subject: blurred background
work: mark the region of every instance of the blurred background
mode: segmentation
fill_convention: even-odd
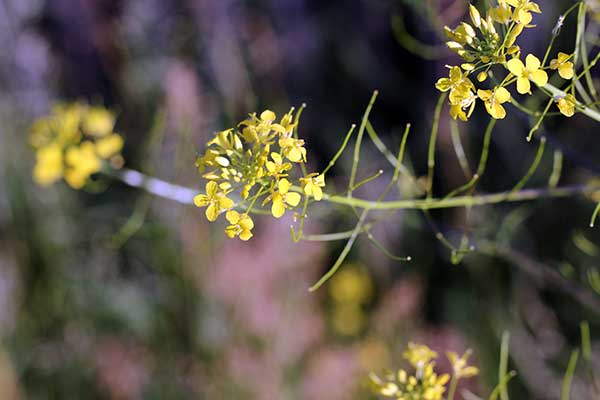
[[[520,374],[511,384],[512,399],[557,399],[570,351],[579,345],[579,322],[588,320],[592,329],[593,365],[580,364],[573,385],[573,399],[595,399],[587,372],[600,365],[600,232],[587,226],[595,204],[585,197],[431,212],[428,220],[418,211],[385,214],[373,233],[394,254],[412,256],[412,263],[394,262],[368,241],[361,238],[338,274],[316,294],[306,289],[333,264],[344,242],[291,243],[288,219],[258,218],[254,239],[246,244],[225,238],[222,223],[208,224],[201,210],[160,199],[100,176],[84,191],[75,192],[62,183],[46,189],[34,185],[31,176],[34,154],[26,141],[30,124],[58,101],[82,100],[109,107],[118,113],[117,131],[125,136],[125,166],[200,190],[204,185],[193,164],[212,132],[233,126],[248,113],[270,108],[280,115],[306,102],[299,133],[306,141],[312,170],[322,169],[339,146],[351,123],[358,123],[374,89],[381,91],[370,118],[388,148],[397,149],[405,123],[412,124],[406,163],[417,177],[426,174],[427,142],[437,95],[434,84],[457,59],[443,45],[442,27],[464,20],[467,0],[255,0],[1,0],[0,5],[0,188],[0,399],[374,399],[365,383],[367,372],[402,366],[401,354],[408,340],[426,343],[441,354],[472,348],[482,373],[460,387],[486,397],[496,384],[501,334],[511,331],[511,366]],[[566,155],[560,184],[586,183],[600,171],[600,139],[593,121],[577,116],[546,120],[547,150],[529,186],[545,187],[552,169],[553,151],[559,149]],[[524,141],[532,121],[514,107],[507,106],[508,118],[495,126],[488,168],[478,190],[496,192],[510,189],[526,173],[538,146]],[[453,148],[446,109],[441,120],[434,191],[440,196],[466,182]],[[539,1],[544,14],[534,16],[537,29],[525,31],[520,40],[523,51],[543,55],[559,13],[573,1]],[[351,230],[357,220],[350,211],[323,206],[313,209],[306,227],[310,234]],[[358,177],[367,177],[382,167],[387,174],[357,191],[358,196],[376,197],[392,171],[375,147],[365,140]],[[487,114],[479,105],[469,124],[460,124],[460,134],[472,169],[479,157]],[[464,233],[476,249],[454,266],[448,248],[435,238],[439,232],[457,247]],[[347,183],[351,156],[346,153],[329,178],[328,191],[342,190]],[[572,52],[576,18],[570,17],[556,43],[556,51]],[[407,181],[400,196],[409,197],[416,191]],[[440,369],[447,371],[450,366],[440,357]],[[595,40],[596,25],[591,24],[590,37]]]

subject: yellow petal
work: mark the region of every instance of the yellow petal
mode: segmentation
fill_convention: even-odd
[[[291,193],[287,193],[286,198],[286,203],[290,205],[295,207],[296,206],[300,203],[301,197],[302,196],[298,193],[294,192],[289,192]]]
[[[314,186],[313,189],[313,196],[316,201],[318,201],[322,200],[323,196],[323,192],[320,186]]]
[[[478,97],[484,101],[485,101],[491,98],[492,96],[492,91],[479,89],[477,92]]]
[[[231,224],[237,224],[240,220],[240,215],[237,211],[233,210],[229,210],[228,212],[227,210],[226,217],[227,221]]]
[[[278,186],[279,191],[281,194],[285,194],[288,192],[291,185],[289,181],[286,179],[284,178],[279,181]]]
[[[213,222],[218,218],[219,212],[218,208],[217,207],[214,203],[211,203],[207,208],[205,212],[206,217],[208,221]]]
[[[302,152],[296,147],[291,147],[287,152],[286,156],[290,161],[295,162],[300,162],[302,159]]]
[[[263,121],[271,122],[275,120],[276,118],[276,117],[275,113],[270,110],[265,110],[265,111],[261,113],[260,118]]]
[[[253,219],[246,215],[240,220],[239,224],[242,229],[246,230],[250,230],[254,228],[254,224]]]
[[[208,181],[205,187],[205,189],[206,195],[210,197],[214,197],[216,194],[218,190],[218,186],[216,182],[212,181]]]
[[[540,60],[535,56],[533,54],[529,54],[526,58],[526,66],[527,70],[532,71],[534,71],[540,68],[541,64]]]
[[[544,86],[548,81],[548,76],[546,72],[540,69],[539,69],[532,73],[531,74],[530,79],[539,86]]]
[[[527,25],[531,22],[533,17],[532,17],[531,13],[528,12],[523,10],[520,10],[518,13],[518,21],[523,25]]]
[[[83,187],[88,179],[89,175],[85,174],[78,170],[72,169],[68,169],[70,170],[65,171],[64,177],[66,182],[74,189],[79,189]]]
[[[517,89],[518,93],[523,94],[530,93],[530,84],[529,79],[525,78],[518,78],[517,81]]]
[[[120,152],[123,146],[123,139],[120,135],[116,134],[112,134],[96,141],[96,148],[97,154],[101,157],[105,159],[109,158],[115,154]]]
[[[524,70],[526,68],[525,67],[521,61],[517,58],[512,58],[514,59],[509,60],[506,65],[508,69],[512,74],[516,76],[520,76]]]
[[[451,89],[452,85],[452,83],[450,79],[446,78],[441,78],[436,82],[435,86],[437,89],[443,92],[445,92]]]
[[[195,205],[198,207],[203,207],[207,206],[210,202],[208,196],[202,194],[198,194],[200,195],[195,196],[193,200]]]
[[[506,88],[502,87],[498,87],[495,91],[494,95],[496,99],[499,103],[504,103],[508,101],[509,101],[511,96],[509,91]]]
[[[226,210],[231,208],[235,205],[234,204],[233,200],[232,200],[227,197],[223,195],[219,198],[219,202],[218,202],[220,210]]]
[[[272,214],[275,218],[279,218],[284,215],[285,211],[285,206],[281,198],[277,199],[274,199],[273,202],[271,209]]]
[[[558,68],[559,75],[564,79],[572,79],[574,75],[573,63],[569,62],[566,62]]]
[[[225,233],[229,238],[233,238],[237,236],[238,230],[239,230],[237,226],[233,225],[231,225],[227,227],[226,226]]]
[[[249,230],[242,230],[242,231],[239,236],[241,240],[246,241],[247,241],[253,237],[253,235],[251,231]]]

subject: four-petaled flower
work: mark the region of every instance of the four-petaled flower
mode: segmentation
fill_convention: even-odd
[[[291,164],[287,162],[283,162],[282,156],[278,153],[273,152],[271,155],[272,161],[267,161],[265,164],[269,176],[274,176],[278,178],[282,177],[287,176],[286,172],[292,168]]]
[[[316,201],[320,201],[322,199],[323,195],[322,187],[325,187],[325,179],[324,175],[317,173],[312,173],[301,179],[300,180],[304,193],[308,196],[313,196]]]
[[[542,13],[539,5],[529,0],[501,0],[502,3],[507,3],[515,8],[513,15],[513,19],[517,21],[523,25],[528,25],[532,21],[532,17],[531,13]]]
[[[569,61],[571,55],[565,53],[559,52],[556,59],[551,60],[550,65],[551,70],[558,70],[559,75],[564,79],[569,79],[573,78],[574,74],[574,66],[573,62]]]
[[[306,162],[306,150],[304,147],[304,140],[300,139],[296,139],[289,137],[282,137],[279,141],[279,146],[281,147],[283,155],[291,161],[294,162],[299,162],[303,161]]]
[[[451,104],[458,104],[465,98],[469,97],[470,92],[474,89],[474,85],[466,75],[462,72],[461,68],[457,66],[452,66],[450,70],[448,78],[440,78],[436,83],[436,88],[441,91],[444,92],[450,91],[449,96],[449,100]]]
[[[473,366],[469,366],[467,363],[472,351],[468,349],[463,355],[459,357],[457,353],[453,352],[447,352],[447,357],[451,364],[453,369],[454,376],[459,379],[463,378],[467,378],[475,376],[479,373],[479,369]]]
[[[278,183],[278,190],[272,194],[272,206],[271,210],[272,214],[275,218],[279,218],[284,215],[285,211],[289,206],[294,207],[298,205],[301,199],[301,194],[294,192],[289,192],[291,184],[287,179],[283,178]]]
[[[489,90],[478,90],[478,94],[479,98],[483,100],[487,111],[493,118],[498,119],[502,119],[506,117],[506,112],[502,104],[510,100],[510,93],[505,88],[501,87],[496,87],[493,91]]]
[[[514,58],[508,61],[506,65],[510,72],[517,77],[517,91],[521,94],[531,93],[530,86],[530,80],[540,86],[544,86],[548,81],[548,74],[540,68],[541,64],[539,59],[530,53],[526,58],[525,65],[523,63],[520,59]]]
[[[226,219],[230,224],[225,230],[226,235],[230,238],[233,238],[237,236],[242,240],[245,241],[249,240],[253,235],[251,231],[254,227],[254,223],[250,216],[247,213],[241,214],[234,210],[229,210],[226,214]]]
[[[567,94],[566,96],[558,98],[556,101],[560,112],[564,115],[568,117],[572,117],[575,113],[576,99],[572,94]]]
[[[218,184],[214,181],[209,181],[205,187],[206,194],[200,194],[194,197],[194,204],[198,207],[207,207],[205,214],[208,220],[212,222],[218,218],[219,214],[233,207],[234,202],[226,196],[226,193],[219,188]]]

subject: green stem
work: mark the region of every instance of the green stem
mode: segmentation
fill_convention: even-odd
[[[599,202],[596,207],[592,215],[590,222],[590,227],[592,227],[592,229],[595,225],[595,220],[596,220],[598,215],[600,212],[600,202]]]
[[[363,115],[362,119],[357,136],[355,144],[354,151],[353,164],[352,164],[347,196],[351,198],[356,176],[359,162],[362,140],[370,112],[373,106],[378,94],[378,90],[375,90]]]
[[[437,139],[438,132],[439,128],[439,121],[441,113],[442,108],[446,97],[446,93],[440,94],[434,113],[434,117],[430,134],[429,148],[428,153],[428,160],[427,164],[428,168],[427,187],[427,197],[432,198],[433,180],[435,164],[435,150]]]
[[[579,350],[574,350],[571,354],[566,372],[565,373],[563,380],[561,392],[561,400],[569,400],[570,398],[571,385],[579,353]]]
[[[342,144],[336,153],[330,161],[327,166],[323,171],[322,174],[325,175],[335,164],[339,158],[346,148],[349,141],[356,126],[355,124],[352,124],[345,137]]]
[[[517,192],[524,187],[531,177],[534,174],[538,167],[545,149],[546,137],[540,138],[540,143],[533,162],[525,175],[514,187],[511,191],[511,193]]]

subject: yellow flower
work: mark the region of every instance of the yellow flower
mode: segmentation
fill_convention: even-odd
[[[572,62],[567,60],[571,59],[571,55],[565,53],[559,52],[556,59],[551,60],[550,65],[551,70],[558,70],[559,75],[564,79],[569,79],[573,78],[574,74],[574,66]]]
[[[507,24],[511,21],[512,17],[512,10],[506,2],[500,1],[497,7],[489,9],[489,14],[492,20],[501,24]]]
[[[517,77],[517,91],[521,94],[531,93],[530,86],[530,80],[540,86],[544,86],[548,81],[547,73],[540,68],[541,64],[539,59],[533,55],[527,55],[525,65],[523,63],[519,58],[513,58],[507,62],[507,67],[510,72]]]
[[[102,164],[96,153],[94,144],[90,141],[84,141],[79,146],[75,146],[68,148],[65,156],[65,160],[68,167],[65,172],[65,180],[73,189],[79,189],[84,186],[90,176],[101,169]]]
[[[562,97],[557,100],[557,105],[560,112],[564,115],[568,117],[572,117],[575,113],[576,100],[574,96],[570,94],[565,95],[567,96]]]
[[[120,152],[123,146],[123,138],[119,135],[114,133],[107,136],[101,138],[96,141],[96,150],[98,155],[103,158],[106,159]]]
[[[279,140],[279,146],[281,147],[283,155],[291,161],[294,162],[299,162],[303,161],[306,162],[306,150],[304,147],[304,140],[300,139],[296,139],[289,137],[284,137]]]
[[[323,193],[322,188],[325,187],[325,179],[324,175],[316,173],[311,173],[305,177],[300,179],[301,185],[305,194],[308,196],[313,196],[316,201],[320,201],[323,197]]]
[[[415,368],[421,368],[437,357],[438,355],[435,351],[431,350],[428,346],[411,342],[408,345],[408,349],[403,353],[403,357]]]
[[[471,354],[471,350],[467,350],[463,355],[459,357],[457,353],[453,352],[448,352],[447,357],[451,364],[453,369],[454,376],[460,379],[463,378],[467,378],[475,376],[479,373],[479,369],[473,366],[468,366],[467,362]]]
[[[112,133],[115,122],[115,118],[112,112],[102,107],[90,107],[87,111],[83,120],[83,128],[86,133],[92,136],[104,136]]]
[[[532,21],[532,17],[531,13],[541,13],[541,9],[540,9],[538,4],[529,0],[502,0],[515,8],[513,15],[513,19],[523,25],[528,25]]]
[[[207,207],[205,214],[208,220],[211,222],[215,221],[218,217],[220,213],[233,207],[234,202],[226,196],[226,193],[221,190],[215,181],[209,181],[206,185],[205,190],[206,194],[200,194],[194,197],[194,204],[198,207]]]
[[[450,69],[448,78],[441,78],[435,83],[436,88],[442,92],[450,91],[449,98],[450,103],[455,105],[461,103],[465,98],[469,97],[470,92],[474,89],[474,85],[467,76],[461,70],[457,65],[450,68]]]
[[[57,144],[51,144],[37,150],[36,157],[36,164],[33,171],[33,177],[36,182],[41,185],[46,186],[51,184],[62,177],[63,173],[63,150],[61,146]]]
[[[464,22],[463,21],[460,25],[453,30],[446,26],[444,28],[445,34],[453,41],[457,43],[462,46],[469,44],[471,44],[476,36],[476,33],[472,26]]]
[[[273,130],[281,132],[284,128],[277,124],[273,124],[276,118],[276,116],[274,112],[270,110],[266,110],[261,113],[260,117],[257,118],[256,113],[250,114],[250,118],[244,121],[240,122],[239,126],[244,126],[242,132],[244,139],[248,142],[257,142],[266,143],[270,141],[272,137],[271,133]]]
[[[479,98],[483,100],[487,111],[493,118],[498,119],[502,119],[506,117],[506,112],[502,104],[510,100],[510,93],[505,88],[501,87],[496,87],[493,91],[487,90],[478,90],[478,94]]]
[[[248,214],[240,214],[234,210],[229,210],[226,214],[227,221],[231,224],[225,230],[226,235],[230,238],[233,238],[237,236],[242,240],[245,241],[249,240],[253,235],[251,231],[254,226],[254,222]]]
[[[274,176],[277,178],[287,176],[286,172],[292,168],[291,164],[287,162],[283,162],[282,156],[278,153],[271,153],[271,157],[273,161],[266,161],[265,166],[269,176]]]
[[[279,218],[284,215],[285,211],[289,206],[294,207],[298,205],[301,199],[301,194],[294,192],[288,192],[291,185],[287,179],[283,178],[278,183],[278,190],[272,196],[272,202],[273,202],[271,210],[272,214],[275,218]]]

